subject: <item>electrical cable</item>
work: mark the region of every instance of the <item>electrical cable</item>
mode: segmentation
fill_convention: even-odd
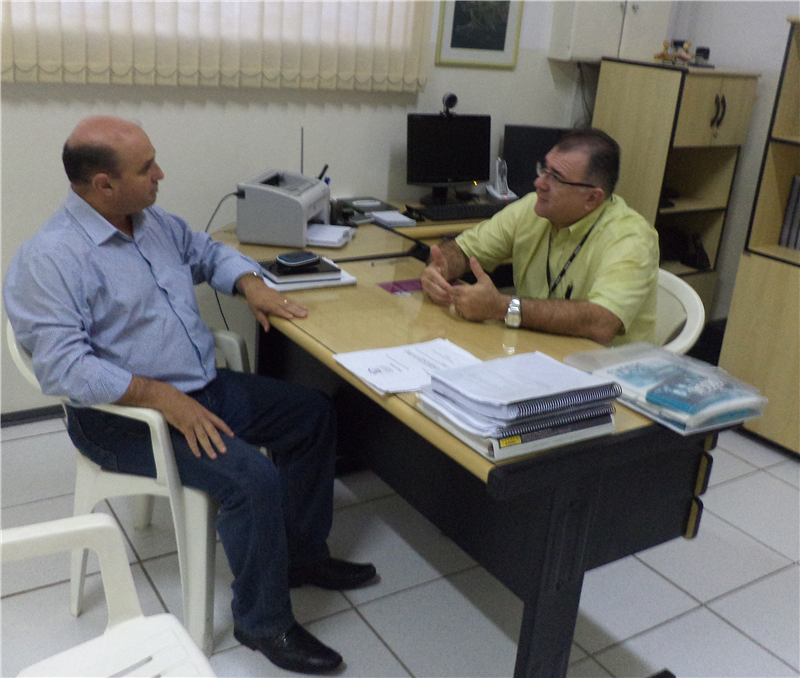
[[[221,199],[208,222],[204,232],[208,233],[209,229],[214,218],[225,200],[231,196],[244,197],[243,192],[241,191],[235,191],[226,195]],[[226,330],[230,330],[220,302],[218,291],[215,288],[214,292],[217,304]]]

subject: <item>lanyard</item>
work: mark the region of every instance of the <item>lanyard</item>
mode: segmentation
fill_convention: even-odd
[[[597,219],[592,225],[575,249],[563,267],[560,273],[552,284],[549,264],[550,248],[550,240],[548,240],[548,252],[546,264],[546,277],[549,290],[548,297],[552,294],[563,278],[571,264],[581,250],[589,236],[605,212],[605,207],[601,212]]]

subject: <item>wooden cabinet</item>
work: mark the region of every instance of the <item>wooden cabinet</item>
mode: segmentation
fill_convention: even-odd
[[[621,146],[621,167],[616,192],[657,228],[662,248],[662,267],[682,277],[698,291],[709,315],[716,287],[716,262],[740,146],[745,138],[755,94],[757,74],[723,70],[666,66],[653,62],[641,62],[604,58],[601,63],[593,125],[614,137]],[[701,249],[708,256],[708,266],[703,266],[700,258],[691,255]]]
[[[598,61],[604,56],[610,56],[631,59],[644,59],[659,51],[668,32],[673,3],[664,1],[619,2],[599,1],[560,1],[553,3],[553,19],[548,57],[561,60]]]
[[[740,261],[720,359],[720,366],[735,376],[759,388],[769,400],[764,416],[744,423],[747,429],[800,454],[800,251],[778,245],[793,176],[800,175],[800,17],[791,17],[789,38],[758,183],[745,250]]]

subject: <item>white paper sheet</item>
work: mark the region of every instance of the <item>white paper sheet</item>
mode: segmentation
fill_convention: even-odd
[[[334,359],[380,394],[415,391],[419,390],[430,383],[430,374],[434,371],[479,363],[479,359],[446,339],[436,339],[428,342],[389,348],[334,354]]]

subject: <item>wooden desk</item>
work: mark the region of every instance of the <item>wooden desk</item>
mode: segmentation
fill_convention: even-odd
[[[494,465],[429,420],[415,408],[413,394],[379,396],[332,360],[333,353],[382,346],[394,346],[445,337],[483,359],[539,349],[557,358],[596,346],[590,341],[508,329],[500,323],[473,324],[423,300],[421,293],[402,296],[389,294],[375,283],[419,277],[424,264],[411,258],[354,262],[343,266],[359,279],[357,287],[311,290],[292,294],[309,307],[309,318],[292,321],[273,319],[273,332],[259,334],[258,371],[323,389],[331,395],[339,413],[340,445],[345,454],[361,456],[387,483],[525,602],[514,676],[549,678],[565,676],[585,571],[682,535],[695,535],[702,506],[698,498],[707,484],[713,435],[679,436],[620,406],[616,434],[544,451]],[[395,247],[391,239],[382,245]]]

